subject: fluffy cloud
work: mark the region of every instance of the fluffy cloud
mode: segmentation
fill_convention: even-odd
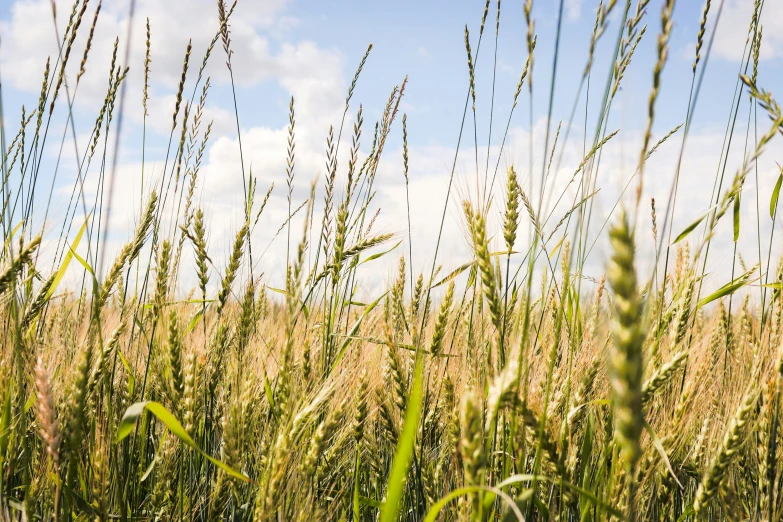
[[[713,51],[719,56],[727,60],[738,61],[742,59],[748,32],[748,27],[753,14],[754,4],[753,0],[725,0],[722,17],[715,40]],[[761,15],[761,24],[767,27],[763,34],[760,57],[761,61],[779,57],[783,52],[783,36],[780,32],[775,30],[783,21],[783,2],[765,2]],[[711,8],[717,12],[715,5]]]
[[[271,81],[278,83],[298,98],[298,106],[314,118],[331,116],[330,109],[343,94],[342,78],[333,72],[340,70],[342,59],[338,51],[323,49],[309,41],[273,43],[270,34],[279,33],[292,24],[292,19],[282,16],[287,0],[275,0],[268,2],[240,2],[230,20],[232,59],[235,83],[240,87],[252,87]],[[137,123],[142,115],[140,107],[144,68],[146,30],[144,21],[149,18],[151,27],[151,48],[150,125],[164,133],[169,128],[174,96],[180,77],[183,59],[188,42],[193,44],[190,59],[191,80],[200,66],[205,52],[219,27],[216,5],[213,0],[138,0],[136,8],[131,41],[128,83],[128,116]],[[15,89],[39,93],[43,69],[48,56],[54,65],[59,55],[50,0],[15,1],[10,10],[10,19],[0,21],[3,43],[0,49],[0,63],[5,71],[14,71],[6,77]],[[115,39],[119,41],[118,63],[124,60],[128,21],[127,2],[119,0],[104,0],[95,30],[85,74],[81,79],[76,98],[77,107],[98,110],[106,93],[108,75]],[[77,37],[74,42],[66,73],[73,90],[97,1],[93,0],[85,11]],[[225,85],[229,79],[222,42],[218,40],[204,74],[211,77],[213,85]],[[224,100],[220,107],[209,106],[210,115],[216,118],[216,130],[229,131],[232,118],[225,110],[231,107]],[[57,33],[62,39],[72,7],[65,2],[57,2]]]

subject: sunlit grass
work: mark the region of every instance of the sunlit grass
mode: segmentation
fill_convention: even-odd
[[[405,232],[399,236],[377,231],[374,181],[381,162],[397,162],[409,197],[407,116],[400,112],[407,79],[393,89],[373,133],[367,132],[360,106],[351,128],[345,125],[370,47],[353,76],[340,123],[328,133],[323,213],[316,216],[316,184],[305,201],[296,201],[296,103],[290,102],[286,151],[287,219],[270,225],[263,212],[272,190],[241,160],[244,200],[225,260],[209,251],[210,216],[198,202],[199,171],[212,126],[201,121],[210,85],[203,73],[208,60],[227,60],[233,86],[230,22],[235,7],[218,2],[219,26],[200,63],[189,44],[185,53],[162,176],[140,204],[134,232],[113,260],[107,258],[106,224],[117,160],[107,143],[118,141],[126,71],[115,48],[107,94],[80,162],[80,175],[99,167],[98,193],[87,196],[78,176],[61,229],[38,231],[30,217],[49,213],[31,204],[46,187],[36,184],[54,103],[71,106],[78,91],[64,88],[65,63],[82,55],[72,48],[77,31],[88,31],[86,4],[76,1],[58,58],[47,64],[39,104],[3,151],[3,239],[0,274],[0,520],[611,520],[781,520],[783,500],[779,419],[783,361],[783,264],[770,268],[774,237],[757,237],[759,266],[746,266],[735,247],[731,280],[710,294],[703,287],[707,259],[719,222],[733,220],[734,242],[753,229],[739,223],[741,195],[758,159],[783,128],[783,110],[756,81],[762,33],[758,15],[751,22],[740,90],[756,102],[751,112],[757,127],[739,170],[718,178],[705,214],[682,230],[671,230],[680,176],[679,161],[668,201],[643,202],[646,163],[655,161],[665,140],[682,156],[699,90],[692,88],[683,124],[656,141],[651,134],[666,63],[675,2],[663,1],[659,30],[646,29],[647,2],[600,2],[578,97],[605,71],[592,71],[597,44],[617,30],[606,89],[595,88],[596,130],[566,192],[558,192],[550,176],[553,159],[566,146],[576,113],[535,152],[542,169],[535,191],[519,181],[539,176],[522,164],[497,175],[477,165],[466,201],[458,201],[453,185],[459,149],[469,142],[478,151],[475,75],[498,68],[487,48],[499,30],[501,11],[487,1],[477,32],[465,31],[469,83],[440,231],[451,205],[460,209],[473,255],[448,264],[439,258],[440,233],[429,273],[413,273],[409,198]],[[603,231],[611,245],[604,276],[593,282],[583,271],[596,240],[594,206],[601,152],[618,131],[606,129],[613,100],[643,36],[658,38],[640,158]],[[512,102],[555,90],[556,78],[533,80],[537,40],[531,0],[524,3],[527,53]],[[404,252],[387,289],[366,299],[356,294],[360,266]],[[286,244],[287,266],[266,266],[251,238],[258,226],[274,228]],[[716,15],[707,1],[696,39],[692,84],[699,87],[711,44],[707,18]],[[651,207],[655,273],[639,271],[638,240]],[[151,34],[148,23],[143,95],[145,156]],[[383,154],[387,139],[401,124],[402,158]],[[765,210],[757,219],[776,219],[783,170]],[[350,135],[347,165],[336,162],[343,130]],[[38,260],[44,241],[54,252],[55,265]],[[487,141],[506,145],[509,126]],[[66,274],[79,274],[82,286],[68,287]],[[283,288],[269,287],[270,273],[280,274]],[[85,217],[79,229],[70,229],[78,208]],[[195,78],[192,94],[183,86]]]

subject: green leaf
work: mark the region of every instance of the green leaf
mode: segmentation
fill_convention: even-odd
[[[587,421],[585,427],[582,445],[580,451],[582,462],[588,462],[592,453],[594,437],[593,430],[593,416],[591,412],[588,412],[587,417]],[[586,471],[583,466],[579,471],[579,476],[574,479],[576,483],[584,483],[583,481],[584,475]]]
[[[25,403],[23,407],[23,412],[25,413],[29,412],[29,411],[35,403],[36,398],[36,394],[31,394],[27,401]]]
[[[187,326],[187,327],[184,332],[186,334],[192,331],[198,323],[201,318],[203,315],[204,310],[202,309],[203,310],[199,310],[191,320]]]
[[[361,316],[357,320],[349,331],[338,352],[332,365],[331,371],[333,372],[339,363],[352,339],[358,330],[362,322],[386,294],[388,292],[384,292],[381,296],[367,306]]]
[[[59,284],[63,278],[73,258],[73,252],[78,246],[86,229],[89,217],[89,213],[88,215],[73,241],[56,275],[50,288],[44,297],[47,302],[54,294]]]
[[[435,288],[449,282],[454,279],[467,269],[474,265],[475,261],[471,261],[464,264],[459,267],[446,276],[438,282],[430,287]]]
[[[519,508],[511,497],[496,487],[484,486],[466,486],[452,491],[434,504],[430,509],[424,519],[424,522],[435,522],[440,511],[445,507],[447,503],[461,496],[479,492],[490,492],[502,498],[508,505],[519,521],[524,521],[525,519]]]
[[[406,478],[410,466],[417,434],[421,410],[421,403],[423,372],[423,358],[421,352],[417,352],[415,361],[413,385],[408,400],[402,432],[398,441],[387,484],[386,502],[381,515],[381,522],[396,522],[398,518],[400,503],[404,493]]]
[[[119,357],[128,375],[128,395],[132,396],[135,388],[135,379],[129,363],[118,348],[116,352]]]
[[[781,188],[781,185],[783,185],[783,168],[781,168],[781,173],[779,177],[773,190],[770,202],[770,217],[774,219],[775,213],[777,206],[778,201]]]
[[[359,496],[358,498],[360,503],[380,510],[384,508],[384,503],[364,496]]]
[[[717,290],[703,299],[696,305],[696,310],[715,300],[725,296],[731,294],[750,283],[749,278],[751,271],[749,271],[721,287]]]
[[[285,290],[276,288],[269,286],[266,287],[266,288],[275,292],[287,296],[291,295]]]
[[[747,282],[743,281],[738,281],[740,282],[731,283],[723,286],[715,292],[706,297],[699,302],[696,307],[698,309],[715,300],[725,296],[733,293],[747,284]]]
[[[274,394],[269,381],[268,376],[264,368],[264,377],[263,381],[265,393],[266,396],[271,409],[274,411],[275,405]]]
[[[143,412],[147,404],[146,402],[140,402],[132,405],[127,409],[118,428],[116,440],[118,443],[129,435],[132,431],[136,422]]]
[[[707,216],[711,213],[715,206],[713,206],[706,212],[699,217],[692,223],[687,227],[680,233],[672,244],[676,244],[677,243],[689,235]]]
[[[561,246],[566,238],[566,235],[563,235],[563,236],[553,248],[550,252],[548,258],[553,259],[558,250]]]
[[[2,415],[0,418],[0,463],[2,460],[7,453],[11,425],[12,404],[11,402],[12,392],[9,380],[9,385],[6,391],[6,395],[3,407]]]
[[[73,256],[93,277],[94,279],[95,275],[93,268],[80,256],[79,256],[71,247],[70,252]]]
[[[661,441],[654,430],[645,419],[643,420],[645,429],[647,430],[656,449],[659,453],[664,463],[670,474],[677,484],[683,489],[683,486],[678,479],[671,465],[670,461]]]
[[[276,288],[268,286],[266,286],[266,288],[273,291],[277,293],[279,293],[287,297],[293,297],[290,293],[283,289]],[[300,303],[302,304],[300,311],[304,312],[306,318],[309,318],[309,312],[304,302]]]
[[[365,259],[358,263],[360,265],[365,263],[379,258],[391,252],[397,248],[401,244],[402,240],[401,240],[389,249],[383,252],[377,253],[369,256]]]
[[[735,243],[738,241],[740,230],[740,199],[739,195],[734,198],[733,213],[733,240]]]
[[[132,431],[137,421],[144,412],[146,410],[156,416],[166,427],[171,433],[177,437],[188,446],[199,453],[211,462],[231,476],[238,479],[248,482],[252,482],[249,478],[220,461],[205,453],[193,439],[188,434],[181,424],[162,404],[153,401],[137,402],[130,406],[126,411],[117,430],[117,434],[116,441],[119,442],[128,436]]]
[[[360,457],[361,453],[360,448],[357,444],[354,471],[354,482],[352,503],[353,505],[353,522],[360,522],[360,502],[361,502],[359,493],[360,489]]]
[[[25,220],[22,220],[16,225],[8,236],[8,237],[5,242],[4,249],[8,250],[10,244],[16,234],[25,222]]]
[[[469,272],[468,279],[466,283],[466,287],[471,287],[475,283],[477,275],[477,267],[474,263],[471,267]],[[532,257],[531,255],[531,259],[532,261]]]

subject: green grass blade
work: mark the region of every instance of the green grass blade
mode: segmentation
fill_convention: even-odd
[[[442,279],[430,287],[435,288],[447,283],[454,279],[467,269],[471,267],[475,264],[475,261],[471,261],[462,265],[450,273]]]
[[[53,296],[57,288],[64,276],[69,266],[74,254],[73,253],[78,246],[82,238],[88,224],[89,214],[88,215],[74,239],[56,275],[50,288],[47,292],[44,299],[47,301]]]
[[[360,478],[359,474],[360,470],[360,449],[357,443],[354,471],[353,502],[353,518],[354,522],[360,522],[361,518],[360,517]]]
[[[382,510],[385,504],[382,502],[362,496],[358,497],[360,504],[372,507],[376,509]]]
[[[387,250],[382,252],[371,255],[366,258],[358,263],[360,265],[374,260],[380,258],[396,249],[400,245],[402,241],[398,241],[394,246]]]
[[[93,269],[85,259],[84,259],[71,248],[70,252],[73,256],[82,266],[88,272],[95,278],[95,273]]]
[[[684,229],[676,238],[672,244],[675,244],[679,242],[689,235],[712,211],[715,207],[714,205],[706,212],[700,216],[693,222]]]
[[[695,308],[698,309],[713,301],[720,298],[733,293],[750,283],[749,277],[752,271],[749,271],[721,287],[711,294],[699,301]]]
[[[517,518],[518,521],[524,521],[525,519],[519,508],[511,497],[500,489],[495,487],[485,486],[467,486],[452,491],[437,502],[431,507],[424,519],[424,522],[435,522],[439,514],[446,505],[451,501],[459,497],[474,493],[483,492],[489,492],[498,496],[503,499]]]
[[[644,427],[648,432],[654,445],[671,476],[679,486],[682,489],[684,489],[683,485],[681,484],[676,475],[669,460],[668,455],[660,439],[654,430],[646,420],[644,420]]]
[[[387,482],[386,501],[381,517],[381,522],[397,522],[400,505],[404,492],[405,482],[413,455],[421,411],[421,401],[423,374],[423,358],[420,352],[416,356],[413,384],[408,400],[402,432],[397,445],[391,471]]]
[[[780,192],[781,188],[781,185],[783,185],[783,168],[781,168],[782,172],[780,174],[773,190],[770,202],[770,217],[774,219],[775,212],[776,210]]]
[[[0,418],[0,463],[4,459],[8,449],[9,438],[11,427],[12,406],[11,399],[12,395],[11,391],[10,380],[9,385],[6,389],[5,398],[3,406],[2,416]]]
[[[205,453],[200,447],[188,434],[180,422],[162,404],[153,401],[137,402],[130,406],[126,411],[117,430],[116,442],[120,442],[131,433],[136,423],[145,410],[150,412],[162,422],[171,433],[177,437],[188,446],[199,453],[215,465],[233,477],[248,482],[252,482],[249,478],[220,461]]]

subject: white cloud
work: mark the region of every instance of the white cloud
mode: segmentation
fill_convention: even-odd
[[[235,81],[239,87],[251,87],[273,80],[297,96],[299,108],[314,117],[324,117],[333,100],[343,96],[342,78],[334,72],[340,70],[342,58],[336,50],[323,49],[309,41],[291,42],[283,41],[277,50],[267,35],[273,33],[282,36],[295,20],[281,14],[288,0],[276,0],[268,2],[240,2],[230,20],[232,59]],[[213,0],[140,0],[137,4],[131,40],[130,72],[128,78],[128,116],[139,121],[145,57],[145,20],[149,17],[151,26],[151,124],[159,130],[168,128],[173,107],[173,97],[180,79],[184,54],[188,41],[192,41],[189,80],[184,93],[191,93],[192,84],[205,52],[219,27],[217,11]],[[58,52],[49,0],[16,1],[11,8],[9,20],[0,21],[3,43],[0,49],[0,64],[4,71],[14,71],[5,76],[14,88],[35,93],[39,92],[47,56],[52,59],[53,71]],[[105,0],[96,26],[85,74],[81,79],[76,102],[77,106],[97,111],[105,96],[108,84],[108,71],[115,39],[119,38],[118,63],[124,60],[128,17],[126,1]],[[72,94],[97,1],[88,5],[72,49],[66,72]],[[213,85],[227,84],[229,79],[222,42],[218,39],[204,74],[211,77]],[[62,38],[71,11],[66,2],[59,2],[57,12],[58,30]],[[212,108],[218,119],[218,125],[225,115]]]
[[[578,20],[581,16],[583,0],[566,0],[566,4],[567,16],[569,20]]]
[[[715,39],[713,50],[719,56],[727,60],[738,61],[742,59],[749,26],[753,13],[755,3],[751,0],[725,0],[721,19]],[[761,25],[765,26],[760,53],[760,60],[766,60],[778,57],[783,53],[783,34],[776,30],[783,22],[783,2],[765,2],[763,8],[760,19]],[[710,15],[713,21],[717,10],[714,4],[712,8],[715,12]]]

